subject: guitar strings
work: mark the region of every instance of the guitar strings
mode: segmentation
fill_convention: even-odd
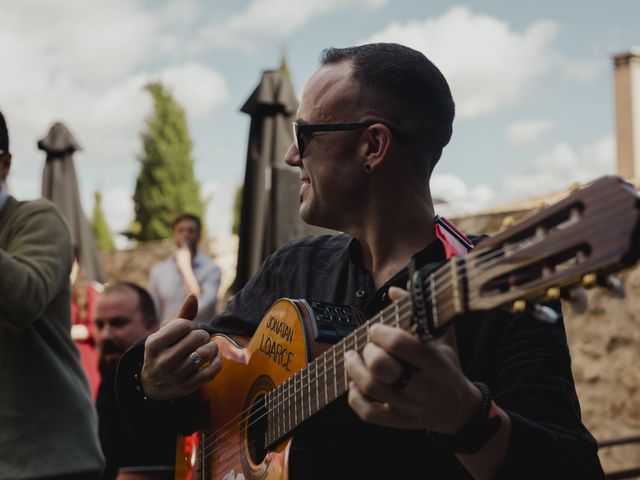
[[[267,404],[263,407],[259,408],[263,410],[267,408],[267,412],[260,417],[256,420],[252,421],[249,426],[253,425],[254,423],[262,418],[270,412],[279,407],[286,402],[290,402],[291,398],[295,398],[296,391],[296,385],[297,381],[296,377],[298,373],[302,372],[306,369],[303,368],[287,379],[286,382],[288,382],[293,379],[292,383],[294,388],[294,394],[295,395],[283,398],[281,402],[274,405]],[[482,255],[486,255],[484,268],[492,265],[486,263],[488,257],[490,259],[498,257],[504,253],[504,249],[500,248],[496,248],[494,249],[484,249],[477,251],[473,251],[463,257],[466,259],[470,259],[474,257],[478,257]],[[441,286],[443,281],[448,279],[451,275],[451,269],[441,268],[437,270],[428,277],[433,278],[437,281],[432,282],[439,284],[438,287]],[[231,420],[224,426],[219,429],[217,433],[219,432],[223,434],[219,437],[214,438],[214,441],[204,446],[205,449],[209,447],[213,447],[215,442],[216,438],[220,438],[224,437],[226,432],[223,431],[224,428],[238,418],[243,416],[248,410],[243,411],[236,418]],[[529,248],[529,245],[526,245],[526,243],[534,244],[539,242],[535,239],[526,239],[519,244],[515,244],[511,251],[513,253],[517,253],[517,247],[520,246],[520,249]],[[333,352],[334,358],[334,370],[339,367],[342,371],[343,369],[342,362],[343,364],[343,360],[341,357],[336,363],[335,356],[335,352]],[[304,380],[303,375],[300,375],[300,392],[303,392],[304,388]],[[376,315],[369,320],[366,325],[371,325],[378,322],[376,322]],[[400,308],[404,309],[408,306],[411,310],[411,305],[409,301],[403,304]],[[358,335],[361,329],[359,329],[352,333]],[[464,275],[464,273],[460,271],[464,269],[464,265],[462,265],[462,268],[457,270]],[[438,289],[437,294],[442,292],[445,290]],[[325,379],[327,375],[327,371],[323,371]],[[252,415],[259,413],[258,411],[254,411],[249,417]],[[395,320],[398,321],[405,321],[408,317],[401,320]],[[215,449],[208,453],[213,454],[215,451]],[[451,288],[450,283],[445,287]],[[388,308],[381,312],[379,313],[384,313]],[[368,329],[362,329],[362,332],[364,332]],[[349,337],[345,337],[345,343]],[[302,406],[302,412],[304,415],[304,409]],[[612,211],[609,211],[609,215],[613,213]],[[332,348],[326,351],[331,352]],[[316,403],[318,403],[318,399],[316,397]],[[326,366],[326,358],[325,360],[325,368]],[[608,232],[609,237],[611,232]],[[441,270],[444,273],[440,274]],[[487,255],[488,252],[491,255]],[[478,255],[473,255],[475,253]],[[309,367],[310,363],[307,367]],[[357,343],[357,337],[356,340]],[[317,370],[317,364],[316,367]]]

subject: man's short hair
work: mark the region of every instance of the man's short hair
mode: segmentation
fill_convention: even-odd
[[[353,63],[353,77],[363,88],[363,92],[382,97],[375,106],[388,116],[387,120],[395,121],[399,133],[414,143],[424,140],[427,149],[419,164],[412,165],[419,175],[429,175],[442,154],[442,150],[450,141],[455,113],[455,106],[448,83],[439,69],[423,53],[402,45],[391,43],[374,43],[347,48],[329,48],[322,51],[321,58],[321,65],[333,64],[348,60]]]
[[[0,150],[5,152],[9,152],[9,140],[8,131],[5,119],[1,111],[0,112]]]
[[[118,292],[133,291],[138,296],[138,308],[143,315],[146,326],[158,327],[158,321],[154,304],[152,298],[147,290],[134,282],[122,281],[111,284],[108,284],[102,294],[103,295]]]
[[[196,223],[198,232],[201,232],[201,221],[199,217],[193,214],[188,213],[185,213],[178,215],[174,220],[172,224],[172,229],[175,229],[176,225],[181,222],[185,220],[189,220],[194,222]]]

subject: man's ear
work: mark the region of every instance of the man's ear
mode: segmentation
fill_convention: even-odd
[[[367,128],[364,138],[366,142],[363,146],[363,167],[365,171],[370,172],[381,166],[384,161],[388,156],[392,138],[392,134],[389,128],[382,123],[375,123]]]

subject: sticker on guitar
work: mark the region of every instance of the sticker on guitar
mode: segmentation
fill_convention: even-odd
[[[277,364],[289,372],[291,371],[290,366],[295,352],[291,351],[276,338],[269,333],[261,335],[260,345],[259,350]],[[294,335],[293,328],[283,321],[272,315],[266,321],[266,328],[268,332],[272,332],[278,337],[289,344],[293,341]]]

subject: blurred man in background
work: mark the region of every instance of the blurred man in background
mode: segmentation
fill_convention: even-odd
[[[99,368],[102,380],[98,391],[97,404],[99,423],[100,442],[106,458],[106,466],[101,479],[158,479],[173,478],[174,451],[171,440],[162,444],[154,431],[135,435],[127,429],[116,400],[115,383],[116,368],[121,355],[132,345],[155,331],[158,323],[151,297],[145,289],[133,283],[123,282],[108,286],[97,301],[95,315],[95,336],[99,362]]]
[[[154,302],[159,320],[165,321],[176,314],[188,294],[194,294],[198,299],[199,310],[195,320],[198,323],[205,323],[213,317],[215,313],[216,301],[221,279],[221,271],[212,259],[199,250],[198,246],[201,236],[201,221],[197,216],[189,214],[181,214],[173,221],[173,237],[176,247],[174,254],[154,267],[150,274],[149,289]]]

